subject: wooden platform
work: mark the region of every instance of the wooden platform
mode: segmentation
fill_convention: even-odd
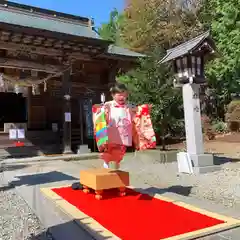
[[[129,173],[124,171],[118,170],[106,169],[102,168],[100,169],[93,169],[80,171],[80,182],[83,186],[85,194],[86,193],[87,193],[92,189],[95,191],[96,195],[96,199],[101,199],[102,197],[103,191],[109,189],[118,188],[120,191],[120,196],[124,196],[125,192],[126,186],[129,186]]]

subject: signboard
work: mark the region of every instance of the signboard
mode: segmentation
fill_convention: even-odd
[[[20,139],[25,139],[25,130],[23,129],[17,129],[17,138]]]
[[[65,122],[71,122],[71,113],[69,112],[65,112],[64,114],[65,118]]]
[[[25,129],[9,129],[9,139],[13,140],[20,139],[25,139]]]
[[[17,138],[17,130],[15,129],[9,129],[9,139],[14,140],[18,139]]]
[[[179,173],[184,173],[193,174],[193,168],[191,160],[189,154],[185,152],[179,152],[177,155],[178,169]]]

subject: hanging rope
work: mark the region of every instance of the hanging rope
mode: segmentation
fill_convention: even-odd
[[[62,73],[55,73],[57,74],[52,74],[42,79],[36,80],[31,79],[33,78],[18,79],[20,78],[16,76],[12,76],[4,74],[3,75],[3,81],[12,84],[16,84],[20,86],[27,87],[34,85],[37,85],[46,83],[49,79],[54,78],[60,76],[61,76]]]

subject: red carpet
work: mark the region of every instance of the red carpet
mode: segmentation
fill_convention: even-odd
[[[72,190],[70,186],[66,188],[60,188],[52,189],[54,192],[86,214],[94,219],[107,229],[120,238],[126,240],[157,240],[166,238],[202,229],[223,223],[224,222],[184,208],[152,197],[145,194],[141,194],[130,189],[128,189],[128,195],[124,197],[116,197],[116,192],[106,192],[103,200],[96,200],[94,194],[86,194],[79,190]]]

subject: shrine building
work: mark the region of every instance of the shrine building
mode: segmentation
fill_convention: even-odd
[[[114,46],[112,42],[101,39],[94,29],[92,19],[53,11],[15,3],[7,1],[1,1],[0,6],[0,149],[11,153],[16,147],[16,142],[23,142],[24,148],[34,149],[35,154],[41,153],[46,154],[78,152],[79,146],[87,146],[92,152],[96,149],[93,135],[92,112],[92,104],[100,103],[101,95],[106,96],[106,101],[110,97],[108,92],[110,84],[114,82],[118,73],[126,71],[136,66],[138,58],[144,55],[120,47]],[[15,137],[13,129],[23,129]]]

